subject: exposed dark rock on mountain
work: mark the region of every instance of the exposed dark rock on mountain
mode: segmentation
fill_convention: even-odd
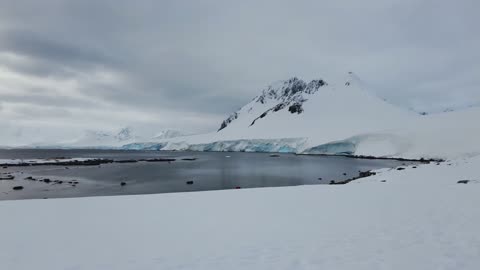
[[[294,77],[288,80],[283,81],[278,84],[270,86],[262,92],[262,94],[253,99],[254,103],[268,104],[273,103],[272,107],[269,108],[252,121],[251,126],[255,124],[257,120],[265,117],[270,113],[274,113],[282,110],[286,108],[293,114],[295,113],[300,114],[303,112],[302,104],[308,100],[308,96],[317,92],[319,88],[328,84],[323,80],[312,80],[311,82],[307,83],[296,77]],[[219,131],[225,128],[231,123],[239,117],[238,112],[236,112],[222,122]]]

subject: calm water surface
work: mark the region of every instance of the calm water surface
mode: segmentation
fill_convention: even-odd
[[[0,200],[75,197],[181,192],[244,188],[271,187],[322,184],[328,184],[332,180],[339,181],[357,176],[359,171],[401,166],[406,162],[390,160],[370,160],[341,157],[309,156],[300,156],[292,154],[282,154],[278,157],[271,157],[266,153],[187,152],[102,150],[0,150],[0,159],[22,159],[64,157],[104,158],[117,160],[173,157],[178,160],[170,163],[163,162],[153,163],[145,162],[104,164],[100,166],[44,166],[0,168],[0,173],[12,173],[16,180],[0,180]],[[52,180],[63,180],[63,184],[48,183],[23,179],[31,175],[37,179],[48,178]],[[24,190],[12,191],[13,186],[23,186]],[[73,180],[80,182],[74,187],[66,182]],[[196,161],[185,161],[181,158],[196,157]],[[120,182],[125,182],[126,186],[121,186]],[[193,180],[193,184],[186,183]]]

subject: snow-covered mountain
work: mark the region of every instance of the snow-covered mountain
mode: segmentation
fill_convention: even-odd
[[[320,142],[324,140],[335,140],[349,134],[396,128],[406,122],[413,121],[418,117],[413,113],[388,103],[362,88],[362,83],[353,73],[349,73],[343,81],[330,83],[322,79],[314,80],[308,83],[296,78],[282,81],[268,87],[258,96],[222,123],[220,130],[221,137],[232,139],[241,134],[241,138],[289,138],[310,136],[313,140],[317,137]]]
[[[277,82],[267,87],[256,97],[252,101],[235,112],[222,122],[217,132],[158,141],[162,145],[161,149],[177,149],[235,151],[274,151],[301,152],[313,146],[331,142],[357,134],[390,130],[417,121],[418,115],[390,104],[362,88],[363,83],[352,73],[348,73],[343,80],[331,82],[323,79],[317,79],[307,82],[295,77],[284,81]]]
[[[86,130],[81,137],[71,141],[63,143],[62,146],[67,147],[103,147],[101,148],[117,147],[140,140],[145,139],[135,134],[135,131],[130,127],[124,127],[116,132],[106,131]]]
[[[288,152],[320,154],[348,154],[399,157],[439,157],[460,156],[466,153],[480,153],[480,146],[475,140],[480,134],[480,129],[470,123],[480,117],[480,109],[475,107],[466,110],[427,115],[423,115],[391,104],[368,90],[366,86],[355,74],[350,72],[341,80],[318,79],[306,82],[296,77],[275,83],[267,87],[249,103],[233,113],[220,124],[218,131],[204,134],[166,139],[134,144],[133,149],[191,150],[204,151],[243,151]],[[468,134],[460,136],[464,131]]]

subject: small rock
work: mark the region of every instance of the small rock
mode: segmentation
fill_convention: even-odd
[[[47,178],[48,179],[43,179],[43,182],[48,183],[53,182],[51,180]]]
[[[381,180],[381,182],[386,182],[386,180]]]
[[[418,167],[416,166],[411,167],[415,169]]]
[[[120,184],[121,186],[125,186],[126,184],[126,182],[121,182]]]
[[[397,168],[398,171],[405,170],[405,168],[401,167]]]
[[[321,177],[317,179],[321,181],[323,179]]]
[[[191,185],[195,182],[193,181],[187,181],[186,183],[187,185]]]
[[[13,190],[22,190],[25,188],[22,186],[17,186],[13,187]]]
[[[194,161],[198,159],[193,157],[191,158],[182,158],[182,160],[187,161]]]
[[[344,176],[348,175],[346,174],[348,173],[343,173]]]
[[[241,187],[240,186],[236,186],[235,189],[241,189]]]
[[[460,180],[456,183],[459,184],[467,184],[471,181],[469,180]]]

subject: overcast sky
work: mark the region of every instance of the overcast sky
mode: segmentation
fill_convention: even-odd
[[[372,86],[377,93],[395,103],[420,110],[440,110],[450,107],[474,104],[480,102],[480,30],[480,2],[476,0],[412,0],[252,1],[110,0],[0,0],[0,120],[9,131],[20,134],[26,129],[51,130],[61,127],[72,135],[84,129],[114,129],[124,126],[144,128],[150,126],[153,133],[169,127],[190,132],[201,132],[216,129],[223,118],[249,101],[271,82],[295,76],[305,79],[326,78],[353,71]]]

